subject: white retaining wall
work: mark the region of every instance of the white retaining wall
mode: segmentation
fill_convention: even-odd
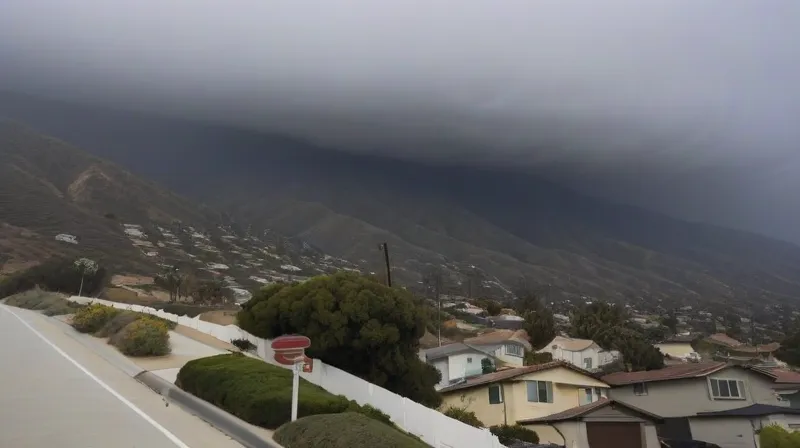
[[[315,358],[312,373],[301,373],[302,377],[336,395],[342,395],[362,405],[369,404],[387,414],[397,426],[410,433],[417,435],[430,445],[437,448],[505,448],[488,429],[475,428],[366,381],[335,367],[326,364]],[[256,345],[259,358],[273,365],[288,368],[275,362],[269,340],[256,337],[234,325],[221,325],[203,321],[197,317],[179,316],[149,307],[121,303],[88,297],[72,296],[68,300],[79,303],[98,303],[122,309],[151,314],[210,335],[222,341],[229,342],[235,339],[246,339]]]

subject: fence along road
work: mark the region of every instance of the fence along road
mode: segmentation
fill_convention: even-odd
[[[361,404],[369,404],[388,414],[392,421],[404,430],[418,436],[431,446],[437,448],[505,448],[488,429],[475,428],[366,381],[337,368],[323,363],[318,359],[313,359],[313,372],[300,374],[302,378],[336,395],[342,395]],[[275,361],[271,341],[256,337],[233,325],[224,326],[200,320],[198,315],[193,318],[186,316],[179,316],[149,307],[112,302],[105,300],[86,297],[73,296],[68,299],[79,304],[98,303],[117,308],[152,314],[202,332],[226,342],[241,338],[247,339],[257,347],[257,356],[266,362],[286,368]]]
[[[36,448],[65,447],[98,448],[129,446],[153,448],[182,448],[208,446],[223,448],[242,448],[239,444],[176,406],[167,407],[160,397],[65,334],[42,316],[29,311],[0,305],[0,382],[0,447],[25,447]]]

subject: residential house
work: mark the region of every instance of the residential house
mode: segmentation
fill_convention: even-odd
[[[419,355],[421,359],[437,368],[442,378],[436,387],[442,388],[466,378],[483,374],[482,367],[483,359],[489,358],[495,366],[502,365],[501,361],[492,353],[477,347],[457,342],[421,351]]]
[[[699,354],[697,354],[692,346],[692,343],[697,336],[690,334],[685,334],[683,335],[676,335],[655,345],[664,355],[674,358],[686,360],[699,360]]]
[[[586,339],[578,339],[561,336],[557,336],[538,353],[548,353],[552,354],[554,360],[560,360],[568,362],[583,369],[591,371],[596,371],[619,358],[619,353],[615,351],[606,351],[593,341]]]
[[[492,331],[470,338],[464,340],[463,343],[471,346],[478,347],[483,350],[492,353],[498,360],[507,365],[516,366],[522,366],[524,358],[526,352],[532,350],[527,333],[523,330],[507,330],[502,329]]]
[[[778,361],[773,357],[774,352],[780,348],[780,344],[775,342],[761,345],[749,345],[741,342],[722,333],[717,333],[704,338],[698,345],[698,350],[704,357],[708,356],[715,360],[738,364],[750,365],[778,366]]]
[[[496,368],[523,366],[525,351],[532,349],[527,339],[527,333],[522,331],[498,330],[464,340],[464,341],[424,350],[420,354],[421,359],[437,368],[441,374],[442,379],[436,387],[445,387],[466,378],[483,374],[482,366],[483,359],[488,358]]]
[[[788,403],[788,406],[796,409],[800,409],[800,372],[798,372],[783,368],[752,367],[753,370],[764,374],[773,380],[773,390],[778,394],[780,399]]]
[[[541,443],[551,443],[572,448],[657,448],[659,444],[656,435],[656,423],[660,421],[659,417],[607,398],[609,386],[588,372],[562,360],[548,363],[503,370],[467,379],[440,390],[443,397],[443,408],[456,407],[472,411],[484,425],[521,424],[537,432]]]
[[[611,398],[665,418],[664,422],[657,427],[660,437],[683,440],[695,439],[717,444],[724,447],[756,447],[756,431],[766,424],[782,422],[787,427],[794,424],[795,416],[787,415],[793,412],[773,389],[773,379],[765,374],[750,368],[722,362],[705,362],[676,365],[653,371],[621,372],[603,376],[602,380],[612,386],[610,393]]]
[[[524,318],[515,315],[505,314],[499,315],[488,318],[491,326],[498,329],[518,330],[522,328],[525,324]]]

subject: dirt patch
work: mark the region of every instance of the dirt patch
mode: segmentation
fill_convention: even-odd
[[[128,274],[124,274],[122,275],[116,275],[112,276],[111,281],[111,285],[124,285],[128,286],[149,285],[154,283],[153,277]]]
[[[216,311],[211,311],[200,314],[199,318],[203,321],[217,324],[222,325],[236,325],[236,316],[239,311],[231,310],[218,310]]]
[[[140,291],[132,290],[127,288],[119,287],[110,287],[105,289],[101,297],[102,298],[114,302],[131,304],[147,306],[157,302],[161,302],[162,301],[152,295],[148,295]]]

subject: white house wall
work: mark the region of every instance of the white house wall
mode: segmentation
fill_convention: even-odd
[[[690,426],[693,439],[713,443],[725,448],[756,448],[755,432],[750,419],[739,417],[732,417],[730,418],[698,418],[690,419]]]

